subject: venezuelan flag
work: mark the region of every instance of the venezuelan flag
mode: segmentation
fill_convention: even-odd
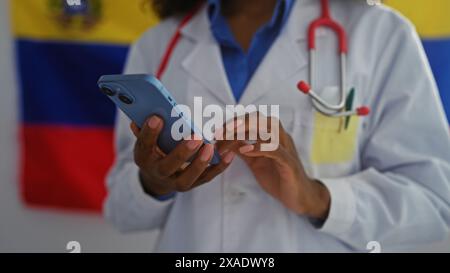
[[[386,0],[385,3],[398,10],[414,22],[418,31],[422,38],[423,44],[428,57],[439,88],[441,97],[446,111],[447,117],[450,121],[450,0],[445,0]]]
[[[115,111],[114,105],[97,91],[96,82],[101,74],[121,73],[129,46],[146,28],[156,23],[156,18],[151,11],[147,0],[110,1],[106,0],[11,0],[11,9],[13,30],[16,40],[16,49],[21,95],[21,192],[24,200],[28,205],[100,211],[105,193],[104,179],[113,159],[113,127]]]

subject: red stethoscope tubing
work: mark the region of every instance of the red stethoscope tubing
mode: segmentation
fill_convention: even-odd
[[[321,0],[322,13],[320,17],[311,23],[308,32],[308,45],[309,49],[316,49],[316,43],[315,34],[317,29],[321,27],[327,27],[333,29],[336,33],[339,40],[339,53],[344,53],[345,55],[348,51],[347,39],[347,35],[345,30],[340,24],[333,20],[330,14],[329,0]]]
[[[202,6],[200,5],[197,7],[185,17],[183,18],[169,42],[168,46],[162,58],[157,70],[156,74],[156,78],[161,79],[165,72],[172,56],[174,50],[178,44],[181,37],[181,33],[182,29],[186,26],[195,15],[200,8]]]

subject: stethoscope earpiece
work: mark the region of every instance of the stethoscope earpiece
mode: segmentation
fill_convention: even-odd
[[[357,115],[360,116],[367,116],[369,115],[371,110],[370,109],[370,108],[366,106],[362,106],[358,108],[357,109]]]
[[[308,84],[304,81],[300,81],[297,85],[297,87],[299,90],[305,94],[308,94],[309,93],[311,89],[309,85],[310,84]]]

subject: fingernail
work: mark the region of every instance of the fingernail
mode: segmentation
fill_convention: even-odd
[[[229,152],[223,159],[223,161],[227,164],[231,163],[235,156],[235,153],[233,152]]]
[[[186,145],[187,145],[188,149],[190,150],[194,150],[203,142],[196,140],[189,140]]]
[[[243,154],[250,152],[254,150],[254,145],[248,145],[241,147],[239,150],[240,153]]]
[[[159,126],[161,121],[160,118],[154,116],[149,120],[148,125],[151,129],[155,129]]]
[[[201,153],[200,158],[200,159],[202,162],[206,162],[209,161],[212,156],[213,150],[214,152],[214,147],[212,145],[208,144],[207,143]]]

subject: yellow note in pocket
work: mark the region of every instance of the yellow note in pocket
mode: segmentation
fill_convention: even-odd
[[[345,125],[345,119],[329,117],[316,112],[314,118],[314,123],[312,144],[311,151],[311,164],[331,164],[344,163],[351,160],[353,158],[356,146],[359,121],[359,116],[352,116],[346,130],[344,127]]]

